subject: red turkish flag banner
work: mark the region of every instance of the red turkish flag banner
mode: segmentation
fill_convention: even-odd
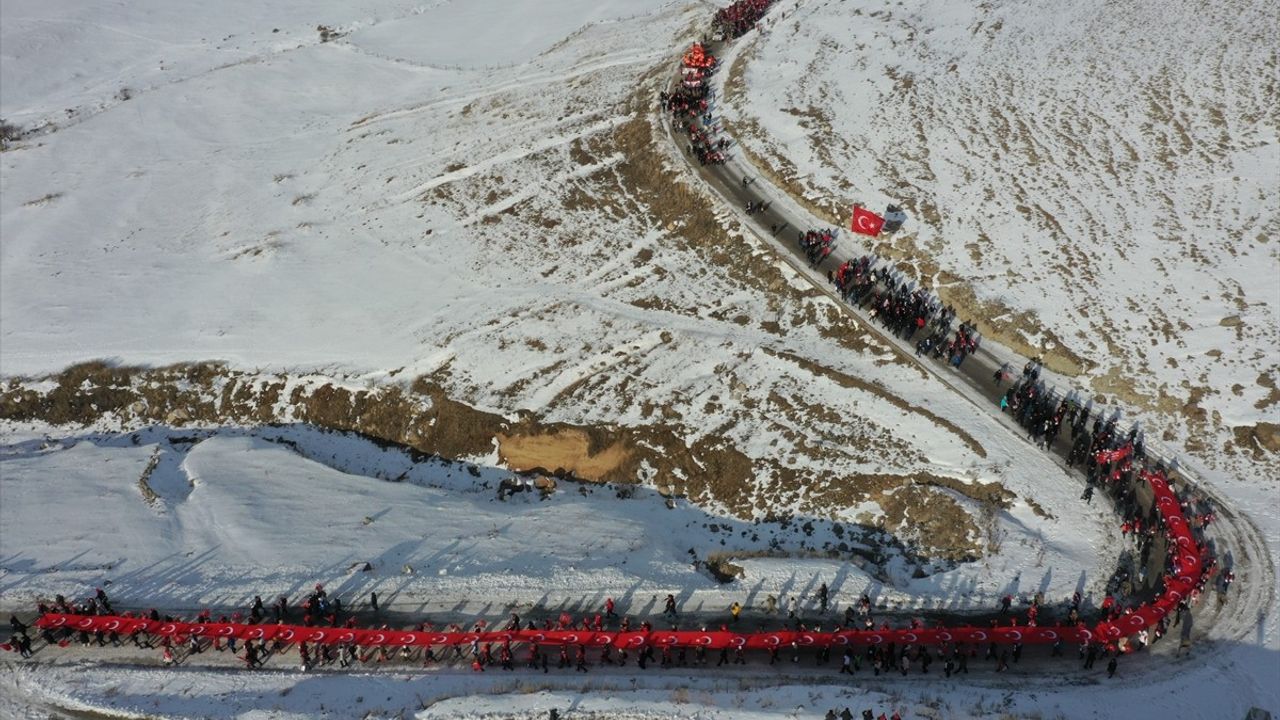
[[[1155,601],[1129,609],[1092,627],[1086,625],[973,627],[890,628],[830,631],[758,631],[742,634],[723,631],[656,631],[600,632],[584,630],[443,632],[319,627],[278,624],[194,623],[177,620],[153,621],[140,617],[46,613],[33,622],[36,627],[69,635],[75,632],[112,633],[124,637],[140,632],[184,642],[186,638],[233,638],[290,643],[353,644],[368,647],[462,646],[472,643],[522,643],[534,645],[569,645],[639,649],[647,646],[781,651],[812,647],[878,646],[895,643],[924,645],[954,643],[1047,644],[1057,642],[1110,642],[1152,626],[1172,613],[1207,576],[1208,570],[1201,547],[1182,513],[1178,498],[1164,472],[1144,472],[1140,475],[1150,486],[1165,527],[1174,572],[1166,574],[1163,594]],[[875,235],[884,219],[855,207],[854,230]],[[1111,452],[1127,456],[1134,448],[1128,446]],[[69,646],[70,636],[56,640],[59,647]],[[870,220],[859,228],[859,216]]]
[[[880,232],[885,222],[884,218],[866,209],[859,206],[854,206],[851,226],[851,230],[857,233],[873,236],[877,236]]]

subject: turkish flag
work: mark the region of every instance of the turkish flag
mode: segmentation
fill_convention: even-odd
[[[853,215],[851,225],[851,230],[857,233],[875,236],[879,234],[885,222],[884,218],[866,209],[856,205],[853,209]]]

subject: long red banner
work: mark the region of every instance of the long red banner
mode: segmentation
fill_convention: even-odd
[[[908,630],[849,630],[830,632],[783,631],[740,633],[720,631],[666,631],[632,632],[545,630],[466,632],[427,632],[313,627],[279,624],[255,624],[167,622],[125,617],[48,614],[37,620],[38,627],[54,629],[63,627],[86,632],[115,632],[125,636],[141,631],[150,635],[181,640],[192,637],[332,644],[397,647],[446,646],[493,643],[605,646],[617,648],[670,647],[742,648],[756,650],[797,647],[865,646],[893,643],[918,644],[983,642],[1048,644],[1059,640],[1075,642],[1096,636],[1083,625],[1072,627],[931,628]]]
[[[1158,510],[1165,522],[1172,572],[1166,576],[1164,591],[1158,598],[1119,617],[1092,625],[1059,626],[945,627],[819,632],[797,631],[763,631],[744,633],[721,631],[638,631],[626,632],[530,629],[515,631],[451,632],[332,628],[279,624],[165,622],[127,616],[45,614],[34,623],[41,628],[111,633],[127,636],[137,632],[180,640],[191,637],[388,647],[454,646],[478,643],[518,643],[544,645],[577,645],[620,648],[667,647],[737,648],[763,650],[799,647],[874,646],[884,644],[1014,643],[1035,644],[1098,642],[1110,642],[1153,626],[1176,609],[1180,600],[1189,597],[1204,571],[1204,562],[1177,500],[1163,473],[1142,472],[1141,477],[1151,485]]]

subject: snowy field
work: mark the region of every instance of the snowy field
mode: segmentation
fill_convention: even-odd
[[[351,385],[402,383],[428,374],[457,400],[506,415],[530,410],[551,421],[668,427],[687,443],[728,444],[751,459],[750,478],[707,488],[695,498],[704,509],[746,520],[776,512],[834,517],[887,529],[928,549],[960,554],[986,546],[976,507],[932,479],[1003,483],[1018,513],[1039,502],[1061,524],[1071,517],[1069,484],[1051,500],[1037,479],[1057,472],[1043,459],[1014,463],[1026,450],[993,421],[975,419],[972,407],[859,329],[724,216],[688,234],[628,165],[624,149],[669,161],[643,133],[650,96],[629,102],[652,70],[666,68],[686,26],[707,20],[705,8],[675,4],[604,6],[563,3],[527,11],[539,21],[513,48],[493,37],[524,24],[495,5],[394,6],[198,11],[171,38],[160,30],[176,20],[167,7],[132,6],[122,17],[93,5],[5,5],[2,114],[31,132],[2,155],[0,325],[0,370],[6,376],[57,371],[70,363],[104,357],[130,365],[218,359],[240,369],[322,373]],[[458,63],[440,65],[448,48],[412,41],[424,27],[465,21],[490,28],[483,42],[458,34]],[[95,61],[66,69],[68,82],[43,86],[67,42]],[[908,507],[926,499],[944,526],[929,532]],[[320,42],[319,22],[339,35]]]
[[[1047,355],[1058,368],[1083,373],[1076,381],[1139,412],[1151,435],[1194,453],[1197,461],[1228,473],[1275,477],[1280,470],[1280,361],[1280,251],[1280,90],[1273,28],[1280,24],[1280,5],[1273,0],[1192,5],[1130,0],[1114,3],[1077,0],[1052,5],[908,0],[896,2],[787,2],[785,19],[775,13],[762,37],[747,39],[724,110],[746,147],[824,212],[847,223],[850,204],[902,204],[911,215],[906,229],[880,244],[883,255],[911,257],[919,276],[954,300],[965,318],[1007,324],[1006,339]],[[995,303],[986,314],[977,303]]]
[[[318,581],[345,599],[376,592],[394,609],[494,614],[533,603],[583,609],[611,595],[643,614],[674,591],[686,609],[721,610],[735,600],[758,606],[768,594],[805,597],[825,580],[845,603],[866,590],[894,609],[991,608],[1004,593],[1097,596],[1125,544],[1106,503],[1082,504],[1079,481],[942,382],[905,362],[783,265],[727,211],[695,215],[680,204],[713,205],[658,171],[682,168],[678,151],[648,129],[652,96],[680,49],[707,24],[709,5],[669,0],[214,3],[6,1],[0,8],[0,116],[23,132],[0,156],[0,376],[5,392],[52,392],[58,383],[40,377],[95,358],[142,367],[213,360],[285,388],[262,424],[166,421],[110,413],[80,424],[0,423],[0,611],[55,593],[83,594],[108,581],[116,603],[182,609],[245,604],[254,594],[298,593]],[[937,173],[907,180],[944,209],[934,225],[912,212],[916,244],[987,295],[998,280],[945,238],[974,232],[979,205],[1009,216],[984,230],[983,264],[1055,258],[1056,242],[1020,210],[1002,176],[1071,207],[1094,186],[1110,198],[1094,220],[1044,205],[1065,226],[1123,222],[1134,238],[1154,222],[1148,196],[1163,191],[1214,225],[1214,241],[1156,252],[1138,238],[1118,258],[1084,230],[1075,244],[1091,275],[1072,284],[1037,269],[994,294],[1013,308],[1035,310],[1052,331],[1096,363],[1089,377],[1155,378],[1135,390],[1183,402],[1212,367],[1200,464],[1250,469],[1239,452],[1221,466],[1212,458],[1233,425],[1276,419],[1275,379],[1275,195],[1264,174],[1275,167],[1275,124],[1245,81],[1223,85],[1223,99],[1260,114],[1252,125],[1227,112],[1218,151],[1165,153],[1178,172],[1167,183],[1145,158],[1156,151],[1114,97],[1098,110],[1085,150],[1126,136],[1151,187],[1098,177],[1047,139],[1037,151],[1057,175],[1034,184],[1011,156],[978,170],[957,147],[970,142],[953,113],[998,112],[962,83],[927,82],[941,53],[978,76],[981,62],[1028,67],[1025,43],[967,42],[960,6],[876,9],[803,2],[749,51],[745,103],[764,131],[746,140],[791,156],[819,190],[868,201],[905,200],[887,173]],[[1039,673],[942,685],[923,680],[828,685],[826,676],[561,677],[518,679],[452,673],[347,675],[114,667],[87,659],[34,667],[0,660],[0,717],[313,717],[541,717],[553,705],[581,717],[815,718],[844,705],[930,718],[1077,717],[1238,717],[1252,704],[1280,711],[1274,682],[1280,639],[1273,603],[1268,615],[1214,619],[1214,638],[1187,658],[1135,657],[1131,676],[1100,692],[1093,675],[1065,685]],[[286,399],[300,386],[402,387],[427,376],[453,399],[511,420],[530,412],[547,422],[655,428],[689,447],[727,447],[747,459],[744,479],[703,487],[668,510],[648,474],[627,500],[612,487],[562,483],[546,500],[525,492],[499,502],[496,485],[511,476],[495,438],[493,452],[424,463],[361,438],[307,426]],[[848,114],[865,92],[887,92],[884,68],[864,58],[890,52],[913,65],[915,102]],[[929,157],[891,165],[876,161],[911,108],[928,107]],[[1280,552],[1274,490],[1222,474],[1212,478],[1265,527],[1272,554]],[[1088,293],[1108,306],[1165,304],[1169,321],[1194,323],[1147,346],[1148,317],[1080,310]],[[922,551],[923,560],[890,549],[882,563],[815,559],[829,548],[888,538]],[[745,580],[722,586],[691,562],[715,552],[781,556],[741,559]],[[1001,5],[1004,32],[1032,38],[1037,17],[1080,10],[1076,2],[1057,10]],[[782,109],[811,103],[832,123],[820,144]],[[1198,431],[1162,406],[1144,407],[1177,447]],[[1232,47],[1216,76],[1255,66],[1261,42]],[[1181,126],[1195,143],[1207,129],[1189,103]],[[1035,104],[1026,80],[1006,87],[1017,108]],[[1134,270],[1165,262],[1172,288]],[[905,15],[938,24],[902,38]],[[974,499],[984,487],[998,488],[1003,507]]]
[[[828,709],[893,713],[915,720],[1007,720],[1011,718],[1087,718],[1099,720],[1122,717],[1244,718],[1239,703],[1216,698],[1187,704],[1174,679],[1153,683],[1115,683],[1104,692],[1095,684],[1039,684],[1033,676],[1013,676],[989,687],[925,676],[883,682],[865,676],[840,684],[814,685],[798,678],[774,684],[750,679],[718,680],[703,673],[683,680],[654,674],[640,679],[597,673],[585,678],[532,675],[414,676],[383,673],[327,676],[286,673],[202,673],[185,670],[138,669],[42,668],[55,681],[53,690],[35,671],[22,670],[0,678],[0,700],[36,703],[74,711],[100,707],[102,687],[109,689],[117,704],[131,712],[118,717],[230,717],[287,719],[369,717],[412,717],[418,720],[511,720],[517,718],[546,718],[549,708],[559,708],[562,718],[584,720],[665,720],[672,717],[705,720],[820,720]],[[17,720],[43,720],[47,717],[19,704],[0,704],[0,711]]]
[[[746,581],[723,587],[691,562],[715,552],[758,553],[771,549],[796,553],[845,541],[866,552],[872,546],[855,541],[853,523],[837,537],[826,519],[800,516],[790,528],[746,523],[682,504],[670,510],[648,489],[621,501],[610,486],[591,489],[562,484],[548,499],[530,491],[497,500],[497,485],[511,473],[496,468],[444,462],[415,463],[400,450],[384,450],[366,440],[299,427],[220,432],[205,440],[182,431],[87,435],[42,447],[41,439],[9,446],[0,455],[0,525],[13,541],[0,568],[0,594],[10,603],[88,591],[110,579],[117,603],[175,608],[245,606],[254,597],[295,596],[321,581],[333,596],[360,603],[373,591],[398,610],[450,610],[485,615],[509,605],[558,604],[595,608],[611,595],[631,612],[649,615],[665,592],[676,592],[687,610],[722,610],[735,600],[762,607],[766,596],[801,596],[809,606],[821,581],[848,602],[867,591],[888,606],[962,610],[993,607],[1006,592],[1035,593],[1061,599],[1080,589],[1098,603],[1122,545],[1111,513],[1101,501],[1082,512],[1073,492],[1046,494],[1047,509],[1071,521],[1040,522],[1025,505],[1004,517],[1001,547],[979,561],[915,580],[900,557],[865,569],[840,560],[745,560]]]
[[[546,294],[537,282],[546,266],[504,262],[503,231],[479,221],[572,176],[549,177],[529,157],[557,158],[559,148],[617,122],[612,106],[630,89],[616,74],[635,74],[666,54],[666,40],[681,17],[668,2],[562,2],[528,7],[539,20],[533,33],[500,3],[298,3],[273,9],[260,4],[134,3],[106,9],[95,3],[7,3],[3,6],[3,118],[37,133],[3,156],[3,373],[47,371],[96,356],[151,363],[217,358],[249,366],[338,365],[366,370],[441,363],[430,351],[459,328],[480,327]],[[509,188],[459,188],[458,208],[424,195],[470,177],[511,172]],[[314,27],[323,22],[347,34],[322,44]],[[635,14],[631,22],[587,22]]]

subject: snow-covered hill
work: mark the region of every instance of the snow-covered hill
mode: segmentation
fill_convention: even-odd
[[[1023,508],[1044,468],[1010,464],[1006,431],[988,420],[972,431],[968,404],[867,336],[703,199],[673,185],[674,151],[651,132],[647,115],[657,69],[666,68],[688,24],[705,20],[703,8],[673,3],[563,3],[509,12],[497,3],[197,9],[181,23],[166,4],[132,6],[123,14],[96,4],[6,5],[1,114],[30,131],[4,154],[0,202],[0,373],[41,373],[101,356],[133,365],[222,359],[238,369],[321,371],[353,384],[405,383],[429,373],[455,399],[503,414],[532,410],[555,422],[669,427],[688,443],[728,444],[754,461],[747,479],[714,483],[697,501],[741,518],[792,513],[853,516],[952,550],[981,544],[978,512],[962,497],[921,479],[1006,482]],[[927,501],[945,533],[909,519],[908,506]],[[61,62],[70,46],[83,65]]]
[[[49,592],[81,593],[108,579],[117,598],[176,605],[240,603],[255,593],[292,591],[318,579],[350,597],[375,590],[411,608],[447,598],[467,612],[500,600],[597,602],[601,593],[679,588],[704,608],[722,607],[750,591],[718,585],[689,562],[689,550],[805,556],[741,560],[756,592],[792,592],[830,574],[843,599],[881,582],[880,595],[908,607],[989,605],[1004,592],[1096,592],[1123,547],[1104,505],[1081,506],[1078,482],[995,420],[855,324],[697,188],[647,112],[679,49],[706,26],[708,6],[675,0],[251,2],[14,2],[0,4],[0,116],[21,130],[0,159],[0,396],[59,397],[60,408],[93,395],[94,376],[124,376],[121,385],[233,404],[247,386],[271,394],[261,415],[87,411],[86,423],[7,422],[0,430],[0,598],[6,610]],[[221,717],[400,716],[439,700],[423,717],[536,712],[572,698],[598,714],[750,716],[820,716],[824,703],[898,704],[899,689],[849,696],[843,687],[740,686],[737,680],[547,684],[546,689],[444,674],[426,701],[402,675],[235,675],[215,670],[30,669],[6,664],[0,676],[0,716],[30,705]],[[551,498],[494,499],[504,448],[437,464],[303,425],[294,391],[370,392],[408,387],[422,377],[446,394],[413,401],[466,403],[512,423],[531,412],[542,422],[646,429],[738,463],[706,464],[697,493],[668,509],[652,489],[667,481],[640,467],[635,499],[616,498],[609,489],[565,485]],[[838,31],[843,3],[826,3],[792,12],[746,66],[749,109],[773,132],[768,93],[802,91],[844,61],[817,62],[778,83],[798,53],[833,54],[848,37],[809,39],[815,27]],[[1273,259],[1259,239],[1204,260],[1226,293],[1238,279],[1245,306],[1194,344],[1241,358],[1224,372],[1234,379],[1267,348],[1259,275]],[[833,520],[976,561],[891,562],[878,569],[811,557],[842,541]],[[967,691],[910,690],[903,707],[985,717],[1033,710],[1040,697],[1003,698],[1021,680]],[[1265,227],[1276,208],[1254,169],[1272,149],[1261,129],[1231,155],[1242,181],[1209,185],[1219,209],[1235,199]],[[1010,307],[1035,309],[1066,344],[1099,328],[1048,310],[1073,305],[1055,277],[1027,271]],[[227,372],[84,370],[85,383],[38,377],[96,357],[136,366],[226,360]],[[1070,686],[1048,700],[1052,712],[1107,712],[1111,701]],[[974,102],[959,90],[933,99],[930,133],[955,125],[950,103]],[[1197,677],[1213,685],[1259,655],[1222,654]],[[821,183],[839,184],[799,139],[783,149]],[[916,214],[919,246],[966,271]],[[883,167],[850,148],[838,164],[870,178]],[[1197,378],[1204,365],[1181,360],[1161,378]],[[1119,358],[1137,347],[1120,324],[1109,330]],[[1019,261],[989,229],[991,262]],[[1134,274],[1094,259],[1099,284]],[[905,198],[858,179],[859,199]],[[1203,277],[1164,257],[1183,288]],[[1174,688],[1152,714],[1184,707]],[[941,4],[922,8],[939,22],[959,11]],[[1135,703],[1150,687],[1142,680],[1121,689]],[[391,686],[383,700],[364,702],[364,688]],[[1250,510],[1266,509],[1267,494],[1245,497]],[[845,125],[822,141],[837,154]],[[1239,404],[1261,399],[1243,380]],[[1188,712],[1211,717],[1213,697]],[[1012,207],[1008,193],[982,204]],[[1274,621],[1258,634],[1274,646]],[[1138,303],[1158,295],[1147,280]],[[787,58],[773,43],[793,37]]]
[[[891,4],[856,1],[801,3],[746,49],[730,80],[727,116],[747,148],[819,208],[846,221],[852,201],[875,207],[901,202],[911,215],[907,228],[882,244],[884,255],[909,257],[921,276],[990,332],[1030,354],[1044,353],[1054,367],[1082,373],[1098,394],[1144,411],[1143,420],[1208,465],[1246,475],[1280,468],[1280,361],[1280,189],[1280,95],[1274,30],[1280,23],[1280,5],[1272,0],[1205,4],[1076,0],[1052,4],[915,0]]]
[[[557,3],[513,14],[500,3],[303,3],[275,8],[253,3],[181,6],[165,2],[107,8],[98,3],[5,3],[0,115],[30,132],[3,159],[0,231],[4,236],[0,368],[6,374],[54,369],[95,356],[151,363],[219,357],[248,366],[332,365],[366,370],[439,363],[429,355],[454,328],[478,326],[545,296],[526,267],[510,267],[482,220],[573,175],[527,167],[517,187],[462,190],[453,209],[444,200],[461,180],[502,174],[525,158],[559,156],[571,142],[614,126],[613,106],[631,90],[618,76],[634,76],[659,58],[681,14],[655,0],[647,3]],[[318,24],[341,34],[322,44]]]

